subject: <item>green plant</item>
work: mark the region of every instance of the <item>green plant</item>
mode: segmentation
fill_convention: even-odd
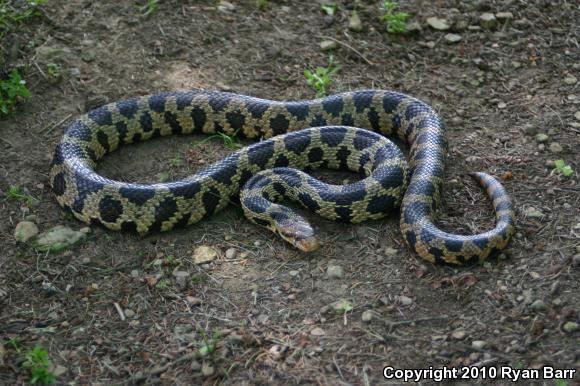
[[[24,6],[17,7],[13,4],[17,2],[11,2],[4,0],[0,0],[0,40],[4,35],[4,34],[16,27],[18,25],[32,18],[40,15],[41,13],[38,7],[46,3],[49,0],[27,0]]]
[[[256,0],[256,4],[257,8],[261,11],[263,11],[267,8],[268,2],[268,0]]]
[[[6,341],[5,342],[6,345],[13,348],[17,353],[20,353],[20,338],[16,337],[12,338],[11,338]]]
[[[142,17],[147,17],[154,13],[158,8],[159,4],[159,0],[148,0],[146,1],[148,2],[143,5],[138,5],[137,7],[140,13],[141,18]]]
[[[13,70],[7,80],[0,80],[0,115],[7,115],[11,109],[20,99],[24,99],[29,97],[30,93],[26,86],[26,82],[22,79],[20,74],[17,70]]]
[[[321,4],[321,10],[326,14],[330,16],[334,16],[335,15],[338,8],[337,4],[335,3],[330,3],[326,4]]]
[[[568,381],[561,379],[555,379],[554,382],[555,386],[568,386]]]
[[[218,329],[214,329],[210,338],[204,330],[200,330],[204,344],[200,348],[198,351],[201,356],[211,356],[215,353],[221,337],[220,331]]]
[[[49,81],[53,83],[57,83],[61,81],[62,79],[62,75],[61,71],[60,66],[54,63],[49,63],[47,66],[47,75],[49,79]]]
[[[194,145],[199,145],[207,142],[214,139],[218,139],[223,141],[224,145],[228,148],[235,150],[240,148],[242,146],[236,141],[238,140],[236,136],[239,131],[239,128],[231,135],[221,132],[219,132],[199,141],[192,141],[191,144]]]
[[[170,164],[174,167],[181,167],[179,166],[183,165],[183,159],[178,156],[170,160]]]
[[[553,170],[558,172],[566,177],[571,177],[574,172],[571,166],[565,163],[565,161],[561,159],[554,161],[555,169]]]
[[[26,353],[24,362],[22,366],[30,371],[31,376],[30,383],[33,384],[41,384],[45,385],[54,383],[55,379],[55,375],[50,370],[52,366],[52,363],[47,351],[41,347],[37,346],[34,349]]]
[[[155,286],[157,289],[162,290],[166,289],[169,287],[170,283],[171,282],[167,279],[160,279]]]
[[[10,186],[7,192],[6,193],[6,197],[10,200],[18,201],[21,202],[25,202],[27,207],[31,207],[37,203],[38,201],[35,197],[26,194],[22,192],[18,186]]]
[[[307,69],[303,72],[306,79],[307,84],[315,90],[317,97],[322,97],[326,95],[326,87],[332,82],[331,76],[341,68],[335,65],[333,59],[332,54],[329,58],[327,67],[317,67],[314,72]]]
[[[381,21],[386,24],[387,32],[395,34],[398,33],[404,33],[406,30],[406,22],[411,16],[410,14],[403,12],[395,12],[395,9],[398,8],[398,4],[390,1],[383,1],[383,7],[384,13],[381,18]]]

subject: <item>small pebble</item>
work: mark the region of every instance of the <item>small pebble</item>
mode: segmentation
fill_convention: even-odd
[[[576,266],[580,267],[580,252],[579,254],[575,254],[572,259],[573,264]]]
[[[190,306],[196,306],[202,303],[201,299],[197,297],[191,296],[186,296],[186,298],[185,298],[187,302]]]
[[[40,232],[37,226],[34,222],[30,221],[22,221],[17,224],[15,228],[14,235],[15,239],[19,242],[25,242],[36,236]]]
[[[525,209],[524,213],[526,217],[540,218],[544,216],[544,214],[539,210],[533,207],[529,207]]]
[[[310,331],[311,335],[316,336],[320,336],[325,335],[326,332],[321,328],[320,327],[316,327]]]
[[[372,320],[373,316],[373,312],[369,310],[367,310],[362,313],[361,318],[363,322],[369,322]]]
[[[549,147],[551,152],[556,153],[561,153],[563,150],[562,146],[558,143],[556,142],[552,142]]]
[[[358,32],[362,31],[363,28],[361,20],[357,12],[353,11],[350,16],[349,19],[349,23],[348,27],[351,31]]]
[[[214,367],[208,363],[206,362],[205,361],[202,365],[201,370],[202,375],[206,377],[209,377],[213,375],[215,371]]]
[[[476,340],[472,342],[472,347],[477,350],[481,350],[485,348],[487,346],[487,342],[482,340]]]
[[[497,20],[494,14],[490,13],[485,13],[481,14],[479,19],[480,21],[480,25],[484,28],[489,30],[494,28],[496,25]]]
[[[410,298],[406,296],[402,295],[400,296],[398,296],[397,300],[399,301],[401,305],[405,306],[409,306],[413,303],[413,299]]]
[[[437,30],[444,31],[449,30],[450,26],[450,24],[447,20],[436,17],[428,17],[426,21],[428,25],[432,28]]]
[[[529,123],[524,126],[524,130],[525,134],[531,136],[535,136],[537,133],[537,126]]]
[[[548,138],[549,139],[548,135],[547,135],[543,133],[539,133],[537,134],[536,134],[535,138],[538,143],[542,143],[547,142]]]
[[[342,266],[338,265],[330,265],[327,267],[327,271],[326,273],[328,278],[335,279],[342,279],[344,276],[344,272]]]
[[[497,12],[495,15],[496,19],[500,21],[505,21],[513,19],[513,14],[510,12]]]
[[[531,308],[536,311],[542,311],[546,309],[547,307],[544,301],[540,299],[538,299],[531,304],[530,307]]]
[[[579,326],[578,323],[571,321],[569,321],[565,323],[564,324],[562,327],[565,332],[570,333],[575,331],[578,330]]]
[[[465,338],[467,334],[466,334],[465,330],[459,329],[454,331],[453,330],[452,334],[451,334],[454,339],[461,340]]]
[[[322,51],[328,51],[336,49],[338,45],[337,44],[335,41],[331,40],[324,40],[320,42],[320,47]]]
[[[575,112],[574,116],[576,120],[580,121],[580,111],[576,111],[578,112]]]
[[[130,309],[126,309],[125,311],[124,309],[124,313],[127,318],[133,318],[135,316],[135,312],[134,311]]]
[[[567,85],[575,85],[577,82],[577,78],[574,76],[570,74],[568,74],[564,79],[564,83]]]
[[[299,276],[299,271],[295,270],[292,270],[287,273],[292,277],[296,277]]]
[[[234,248],[228,248],[225,253],[225,257],[228,259],[233,259],[235,258],[237,254],[237,250]]]
[[[444,36],[445,41],[449,44],[454,44],[460,42],[462,39],[461,35],[449,33]]]

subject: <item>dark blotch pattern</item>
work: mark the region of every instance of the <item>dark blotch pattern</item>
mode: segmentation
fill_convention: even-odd
[[[123,198],[127,198],[130,202],[140,206],[145,204],[149,199],[153,198],[155,194],[155,190],[151,188],[145,188],[140,186],[131,185],[120,188],[119,192]]]
[[[112,119],[112,115],[110,111],[105,107],[102,107],[91,111],[87,113],[88,117],[96,123],[97,125],[102,126],[108,126],[113,124]]]
[[[118,110],[121,115],[129,119],[132,119],[135,115],[138,110],[138,103],[136,98],[134,99],[130,99],[121,101],[116,103],[117,107]]]
[[[281,114],[280,114],[275,117],[271,119],[270,120],[270,125],[274,134],[275,135],[279,135],[284,133],[288,131],[289,126],[289,122],[285,116]]]
[[[52,188],[56,195],[60,196],[64,194],[67,188],[66,181],[64,174],[61,172],[57,174],[53,177],[52,184]]]
[[[332,147],[336,147],[338,145],[343,141],[347,131],[346,128],[338,127],[334,130],[330,131],[322,132],[321,137],[321,141],[326,144]]]
[[[148,112],[143,112],[140,117],[140,123],[141,127],[144,132],[149,132],[153,130],[153,121],[150,113]]]
[[[206,122],[207,118],[206,112],[202,108],[196,107],[194,107],[191,112],[191,117],[194,125],[194,129],[199,132],[202,131],[203,128]]]
[[[121,202],[107,195],[100,200],[99,205],[99,209],[101,218],[106,222],[110,222],[112,223],[116,222],[119,217],[123,214],[123,206]]]
[[[148,101],[150,110],[159,113],[163,113],[165,110],[166,99],[167,99],[165,94],[158,94],[151,96]]]
[[[254,146],[255,151],[248,153],[249,163],[258,165],[262,170],[266,166],[268,162],[272,157],[274,153],[274,142],[270,141],[266,141],[258,144]]]
[[[171,127],[172,133],[173,134],[181,134],[182,132],[182,128],[177,118],[176,114],[173,113],[169,111],[165,111],[167,112],[164,112],[164,117],[165,123],[166,123]]]
[[[294,102],[296,103],[291,103],[287,106],[287,110],[294,116],[299,120],[301,121],[305,120],[308,115],[310,111],[310,109],[307,103],[301,102]]]
[[[244,126],[245,122],[245,117],[241,112],[237,111],[234,111],[226,113],[226,118],[232,129],[237,130],[241,129]]]

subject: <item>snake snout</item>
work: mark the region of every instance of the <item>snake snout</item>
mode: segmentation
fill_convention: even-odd
[[[309,223],[302,221],[295,221],[295,222],[284,224],[278,224],[276,228],[279,235],[285,240],[303,252],[310,252],[314,251],[320,247],[320,243],[314,234],[314,231]]]

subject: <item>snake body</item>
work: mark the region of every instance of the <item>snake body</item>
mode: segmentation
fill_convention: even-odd
[[[441,119],[429,105],[413,97],[393,91],[369,90],[343,93],[316,100],[279,102],[222,92],[196,90],[187,92],[163,93],[117,101],[88,112],[69,126],[55,150],[50,175],[50,181],[58,202],[84,222],[101,224],[110,229],[133,231],[143,234],[195,223],[227,206],[245,184],[250,196],[277,200],[278,194],[259,193],[258,187],[273,192],[283,181],[285,194],[293,195],[305,206],[332,219],[355,222],[384,216],[386,211],[401,203],[400,229],[409,247],[427,261],[458,264],[481,260],[506,247],[515,230],[513,209],[507,192],[496,179],[485,173],[472,174],[491,198],[496,216],[496,228],[484,233],[466,236],[447,233],[437,228],[433,222],[441,200],[447,144]],[[114,181],[101,176],[94,171],[99,159],[120,146],[166,135],[217,132],[253,139],[266,139],[235,152],[205,169],[183,180],[168,183],[142,184]],[[307,169],[319,167],[342,168],[363,172],[368,176],[355,188],[330,188],[296,173],[294,169]],[[409,172],[388,144],[374,145],[367,142],[382,142],[378,135],[353,127],[362,127],[384,136],[397,136],[409,145]],[[305,200],[298,198],[308,184],[310,193]],[[393,153],[395,157],[387,161],[380,151]],[[373,178],[377,175],[389,174],[391,179]],[[266,212],[273,213],[269,199]],[[290,223],[291,227],[300,228],[301,224]],[[288,183],[296,189],[289,192]],[[389,173],[381,173],[386,166]]]

